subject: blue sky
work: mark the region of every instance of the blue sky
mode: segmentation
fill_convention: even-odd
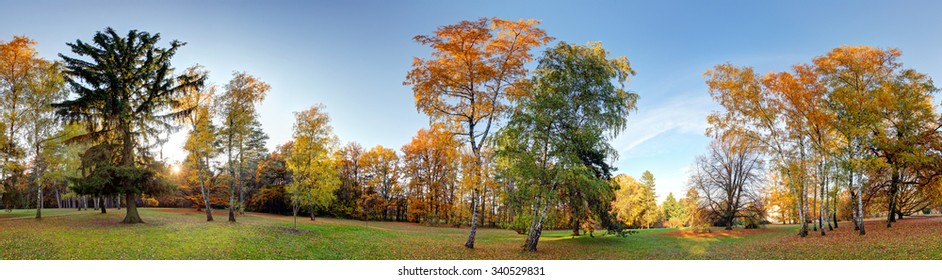
[[[637,111],[631,114],[628,130],[612,142],[621,154],[616,165],[620,172],[636,176],[650,169],[658,180],[657,192],[661,200],[669,192],[682,193],[688,167],[710,141],[704,136],[705,116],[717,108],[710,99],[701,73],[714,65],[728,62],[756,67],[759,72],[786,70],[792,64],[809,62],[812,58],[840,45],[868,45],[899,48],[903,53],[901,61],[907,66],[935,77],[942,75],[942,2],[934,1],[688,1],[605,2],[601,1],[324,1],[6,1],[0,4],[0,40],[9,41],[13,35],[27,35],[38,42],[39,55],[52,59],[59,53],[70,55],[65,43],[79,39],[89,41],[95,32],[110,26],[123,33],[132,28],[159,34],[167,41],[175,39],[189,43],[179,51],[173,62],[180,69],[199,63],[211,71],[210,81],[220,86],[228,81],[233,71],[246,71],[269,83],[273,88],[259,110],[263,127],[270,137],[270,148],[289,140],[293,111],[300,111],[316,103],[325,103],[336,134],[344,141],[356,141],[365,147],[381,145],[398,149],[429,121],[415,110],[411,89],[401,84],[414,56],[429,56],[430,50],[413,42],[412,36],[431,33],[436,27],[478,17],[533,18],[543,21],[540,26],[559,41],[582,43],[599,40],[612,55],[627,56],[638,73],[627,86],[641,96]],[[182,134],[173,138],[163,152],[173,160],[182,159]]]

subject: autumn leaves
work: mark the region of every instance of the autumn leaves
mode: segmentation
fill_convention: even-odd
[[[415,36],[415,42],[429,48],[425,54],[414,59],[403,84],[412,90],[416,110],[429,117],[429,125],[399,149],[377,146],[365,150],[354,142],[341,146],[322,104],[295,113],[292,140],[269,154],[255,108],[272,87],[247,73],[235,73],[217,96],[215,87],[201,84],[209,73],[197,67],[175,76],[168,60],[181,44],[174,42],[169,49],[134,45],[126,41],[145,39],[152,46],[158,38],[144,32],[122,36],[110,31],[95,36],[119,45],[98,46],[105,52],[144,64],[151,55],[165,59],[147,67],[127,66],[97,52],[90,43],[75,46],[79,56],[97,59],[95,68],[65,56],[68,74],[80,98],[61,104],[62,115],[82,125],[100,141],[88,141],[110,153],[86,154],[86,160],[111,156],[116,167],[145,168],[157,160],[147,150],[162,136],[172,119],[188,126],[190,133],[184,148],[189,153],[178,181],[192,192],[188,200],[197,207],[228,206],[230,222],[239,212],[270,207],[272,212],[321,213],[350,218],[403,221],[471,227],[465,247],[475,248],[477,226],[514,227],[527,234],[526,250],[536,250],[542,229],[622,228],[658,226],[652,178],[642,185],[614,175],[612,138],[628,130],[627,116],[635,109],[639,96],[624,85],[635,72],[627,58],[611,55],[600,43],[547,45],[554,40],[532,20],[479,19],[441,26],[428,35]],[[812,228],[824,228],[841,216],[851,216],[864,235],[862,219],[877,211],[887,213],[888,226],[896,217],[939,202],[938,181],[942,144],[938,132],[940,118],[931,95],[936,89],[927,75],[902,67],[897,50],[866,47],[842,47],[786,71],[761,75],[751,68],[722,64],[705,73],[710,96],[724,109],[707,117],[714,143],[698,161],[684,207],[692,218],[672,221],[677,225],[722,224],[730,228],[741,219],[759,220],[766,205],[775,205],[783,219],[801,222],[803,236]],[[21,88],[15,71],[4,74],[4,102],[3,143],[17,137],[22,123]],[[12,172],[26,173],[10,161],[24,162],[8,142],[3,144],[5,190],[17,184]],[[90,189],[85,195],[108,197],[121,192],[132,205],[144,190],[127,185],[125,190]],[[780,190],[762,199],[758,192],[767,182]],[[121,43],[142,48],[137,52],[123,54]],[[99,167],[88,165],[85,170],[94,174]],[[140,222],[135,213],[128,222]]]
[[[36,42],[25,36],[15,36],[10,42],[0,42],[0,159],[0,204],[12,209],[15,200],[11,199],[3,200],[4,193],[8,192],[22,196],[24,201],[34,198],[37,202],[36,219],[41,218],[43,188],[37,188],[35,197],[24,192],[25,186],[47,184],[63,174],[57,168],[62,161],[47,149],[60,146],[56,141],[46,141],[57,132],[54,125],[53,109],[48,104],[63,100],[67,94],[61,73],[62,69],[61,64],[42,59],[34,48]],[[27,173],[38,174],[27,178]]]
[[[708,120],[712,127],[707,132],[719,141],[737,139],[759,149],[769,159],[770,171],[778,174],[770,184],[786,186],[789,194],[776,196],[778,200],[794,201],[790,206],[777,201],[769,201],[802,225],[799,235],[807,236],[809,219],[814,221],[814,228],[830,226],[839,214],[851,216],[860,234],[866,234],[863,219],[884,204],[888,227],[895,220],[893,216],[912,213],[913,209],[900,209],[901,192],[916,193],[918,208],[938,203],[938,132],[940,117],[933,104],[932,93],[937,91],[928,76],[911,69],[906,69],[897,60],[901,54],[897,49],[881,49],[865,46],[843,46],[813,59],[812,64],[795,64],[790,72],[772,72],[760,77],[751,67],[739,67],[728,64],[719,65],[705,73],[710,94],[725,110],[709,115]]]

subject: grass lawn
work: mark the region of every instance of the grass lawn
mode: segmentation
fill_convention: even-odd
[[[19,209],[8,211],[5,209],[0,209],[0,220],[12,219],[17,218],[34,218],[36,214],[36,209]],[[60,215],[83,214],[88,213],[84,210],[80,212],[75,209],[62,209],[54,208],[52,209],[43,209],[42,212],[43,217],[57,216]]]
[[[572,238],[569,231],[550,231],[543,233],[537,254],[520,251],[524,236],[509,230],[480,229],[475,250],[463,249],[468,229],[427,227],[409,223],[375,222],[320,218],[315,223],[299,216],[299,232],[292,231],[292,217],[252,213],[240,218],[238,223],[227,223],[225,212],[217,212],[217,222],[205,223],[205,214],[188,209],[159,209],[145,208],[139,210],[146,224],[129,225],[119,224],[125,212],[111,209],[103,215],[93,210],[79,212],[72,209],[44,209],[44,220],[30,219],[36,210],[16,210],[0,214],[0,259],[942,259],[942,216],[906,218],[888,229],[878,221],[868,222],[868,235],[857,236],[849,224],[842,223],[840,227],[823,238],[816,232],[804,239],[797,237],[795,226],[773,226],[757,231],[736,230],[732,232],[717,230],[708,235],[695,235],[673,229],[650,229],[624,238],[598,234],[593,238],[586,236]]]

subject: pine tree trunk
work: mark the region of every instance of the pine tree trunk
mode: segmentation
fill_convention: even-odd
[[[122,222],[123,223],[127,223],[131,224],[138,223],[144,223],[140,217],[137,209],[136,200],[133,194],[127,193],[125,196],[127,207],[127,212],[126,216]]]
[[[133,138],[131,129],[131,125],[128,121],[123,119],[122,124],[120,129],[123,134],[123,142],[122,167],[134,167],[133,148]],[[131,189],[129,185],[125,185],[125,197],[127,208],[126,216],[122,222],[131,224],[138,223],[143,223],[143,221],[140,217],[137,208],[135,195],[129,190]],[[130,184],[132,182],[123,182],[126,184]]]

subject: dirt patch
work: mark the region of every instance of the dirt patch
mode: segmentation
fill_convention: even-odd
[[[296,234],[294,235],[300,234],[304,234],[311,233],[311,231],[306,230],[302,229],[288,228],[284,228],[281,230],[285,233],[290,234]]]
[[[12,214],[0,214],[0,219],[11,218],[16,217],[16,215]]]
[[[710,238],[721,237],[740,236],[758,234],[771,232],[776,230],[768,228],[763,229],[738,229],[730,230],[718,229],[714,229],[710,232],[706,233],[696,233],[692,230],[676,231],[661,233],[663,235],[667,236],[690,237],[701,237]]]

